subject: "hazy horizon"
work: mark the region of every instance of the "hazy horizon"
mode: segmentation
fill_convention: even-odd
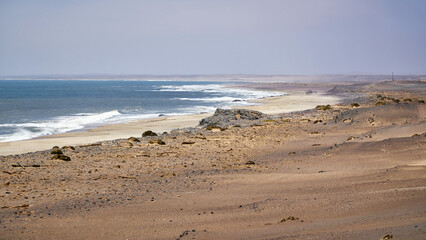
[[[426,73],[426,1],[418,0],[399,1],[395,0],[322,0],[295,0],[281,1],[275,0],[197,1],[193,0],[175,1],[138,1],[134,0],[112,1],[54,1],[50,0],[32,1],[0,1],[0,76],[53,75],[228,75],[236,74],[249,75],[388,75],[394,72],[398,75],[422,75]]]

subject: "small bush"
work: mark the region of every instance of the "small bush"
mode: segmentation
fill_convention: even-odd
[[[68,156],[61,154],[57,154],[53,156],[52,159],[54,159],[66,161],[71,161],[71,158]]]
[[[412,102],[412,99],[410,98],[406,98],[402,100],[405,102]]]
[[[352,103],[351,106],[354,107],[359,107],[361,105],[357,103]]]
[[[56,150],[56,148],[49,153],[54,154],[63,154],[63,153],[58,147]]]
[[[386,105],[386,103],[381,101],[378,102],[377,101],[375,105],[377,106]]]
[[[323,110],[323,111],[332,109],[333,108],[329,105],[319,105],[315,107],[317,108],[315,109],[319,110]]]
[[[62,149],[67,150],[65,149],[74,150],[76,149],[72,146],[63,146]]]
[[[351,137],[348,137],[347,141],[350,141],[355,139],[355,137],[353,136],[349,136]]]

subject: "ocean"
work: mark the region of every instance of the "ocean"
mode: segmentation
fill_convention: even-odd
[[[122,123],[134,120],[177,115],[193,114],[213,111],[217,108],[228,108],[235,105],[250,105],[248,101],[268,97],[283,95],[283,92],[258,91],[228,87],[233,83],[221,82],[165,81],[97,81],[57,80],[0,80],[0,142],[24,140],[54,134],[83,130],[109,124]]]

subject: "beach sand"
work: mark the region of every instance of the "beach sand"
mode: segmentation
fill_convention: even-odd
[[[107,126],[80,133],[72,133],[27,141],[39,142],[46,147],[70,145],[62,139],[73,139],[80,144],[98,141],[103,137],[120,138],[127,136],[138,137],[139,142],[125,139],[103,141],[97,144],[76,146],[62,150],[72,161],[52,160],[50,150],[9,156],[1,156],[0,217],[0,239],[424,239],[426,235],[426,103],[426,87],[424,81],[350,84],[333,88],[331,92],[344,99],[337,104],[334,97],[323,102],[303,103],[303,107],[330,104],[331,109],[322,110],[314,109],[301,112],[282,113],[260,123],[247,127],[232,126],[222,130],[179,132],[153,137],[139,137],[144,130],[165,131],[159,123],[174,120],[179,127],[180,118],[150,120],[142,127],[137,123]],[[291,100],[279,97],[265,100],[266,104],[249,108],[275,114],[285,108],[282,104],[292,104]],[[195,126],[204,115],[191,118],[182,126]],[[299,104],[307,95],[296,95],[294,101]],[[148,143],[159,138],[164,141],[165,145]]]
[[[83,145],[102,141],[133,137],[140,137],[144,131],[149,130],[160,133],[164,132],[168,132],[174,129],[192,127],[196,127],[201,119],[212,115],[214,113],[206,113],[202,114],[198,114],[177,116],[161,117],[153,119],[147,119],[120,124],[107,125],[80,132],[75,132],[58,134],[27,140],[11,142],[0,142],[0,155],[11,155],[50,149],[54,146],[61,145]],[[261,105],[245,107],[247,109],[251,109],[261,111],[268,114],[297,111],[313,108],[319,104],[333,104],[338,102],[339,98],[318,93],[306,95],[305,91],[287,91],[288,95],[258,100],[253,102]]]

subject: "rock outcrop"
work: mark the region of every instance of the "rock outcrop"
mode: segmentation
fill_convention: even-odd
[[[199,125],[203,127],[209,127],[214,126],[220,128],[224,128],[235,125],[242,126],[248,126],[260,123],[267,118],[267,115],[257,111],[242,109],[222,109],[218,108],[215,112],[213,116],[203,119],[200,121]]]

